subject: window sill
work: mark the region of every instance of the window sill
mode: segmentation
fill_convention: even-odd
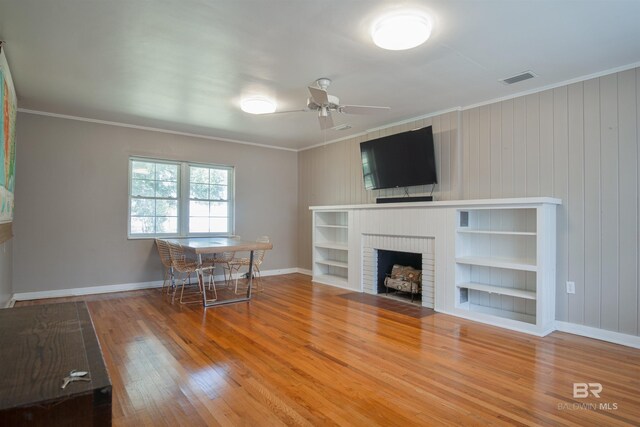
[[[178,235],[172,235],[150,236],[134,236],[128,235],[126,240],[144,240],[167,239],[176,239],[199,238],[228,238],[234,234],[228,233],[223,234],[200,234],[184,236]]]

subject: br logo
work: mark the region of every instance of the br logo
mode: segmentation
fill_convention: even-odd
[[[587,398],[590,394],[597,398],[600,398],[600,394],[603,389],[602,383],[573,383],[573,398]]]

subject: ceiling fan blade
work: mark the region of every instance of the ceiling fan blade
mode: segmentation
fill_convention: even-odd
[[[327,129],[332,128],[334,127],[334,123],[332,117],[330,113],[329,113],[325,116],[319,115],[318,117],[320,126],[323,130]]]
[[[302,112],[306,112],[311,111],[310,109],[306,108],[305,109],[289,110],[280,111],[276,111],[272,113],[266,113],[269,114],[278,114],[287,113]]]
[[[308,88],[312,98],[315,102],[316,104],[321,105],[325,105],[329,104],[328,94],[327,94],[326,90],[321,89],[310,86]]]
[[[374,106],[347,105],[339,106],[339,111],[343,113],[350,114],[373,114],[385,111],[390,110],[390,107]]]

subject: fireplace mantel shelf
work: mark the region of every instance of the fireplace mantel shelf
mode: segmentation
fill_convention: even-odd
[[[425,208],[470,207],[495,206],[500,205],[506,207],[514,205],[534,205],[543,204],[562,205],[561,199],[549,197],[532,197],[530,198],[514,198],[492,199],[456,200],[444,201],[422,202],[391,203],[383,204],[334,205],[324,206],[310,206],[309,210],[337,210],[382,209],[386,210],[391,209],[414,208]]]

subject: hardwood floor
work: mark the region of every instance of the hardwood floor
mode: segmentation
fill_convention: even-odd
[[[115,425],[137,426],[178,425],[376,425],[397,426],[420,425],[640,425],[640,350],[558,332],[541,339],[440,314],[414,316],[393,312],[386,308],[343,297],[345,290],[312,284],[307,276],[295,274],[263,278],[266,290],[249,303],[205,309],[198,305],[173,305],[157,290],[150,290],[23,303],[27,304],[73,300],[87,300],[113,383],[113,417]],[[573,382],[602,384],[601,398],[573,399]]]

